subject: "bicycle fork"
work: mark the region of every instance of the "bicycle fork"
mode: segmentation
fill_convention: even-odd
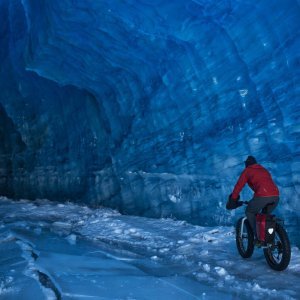
[[[243,238],[243,234],[244,230],[243,232],[245,220],[248,218],[246,217],[245,216],[242,220],[241,226],[240,237],[242,240]]]

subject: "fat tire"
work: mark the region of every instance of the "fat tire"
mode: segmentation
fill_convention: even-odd
[[[241,234],[241,229],[243,217],[239,219],[236,225],[236,244],[239,254],[244,258],[249,258],[252,256],[254,249],[254,237],[253,232],[250,225],[248,220],[246,219],[244,223],[244,228],[245,226],[248,237],[248,240],[247,247],[245,248],[242,241]]]
[[[275,236],[277,234],[280,240],[282,247],[282,258],[279,264],[274,259],[272,253],[272,249],[270,248],[266,248],[264,249],[264,253],[266,260],[268,264],[272,269],[277,271],[281,271],[285,270],[288,266],[290,261],[291,255],[291,249],[289,239],[287,234],[285,230],[281,225],[277,223],[276,225]]]

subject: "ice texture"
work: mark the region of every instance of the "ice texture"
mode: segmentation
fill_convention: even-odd
[[[243,161],[249,153],[270,170],[281,191],[281,202],[278,211],[293,229],[300,224],[300,71],[300,9],[298,0],[259,1],[155,0],[126,1],[122,0],[80,1],[0,0],[0,135],[0,194],[15,198],[45,198],[58,200],[83,202],[90,205],[104,205],[119,209],[122,213],[156,217],[172,217],[203,225],[230,224],[235,213],[226,212],[224,206],[226,199],[243,167]],[[251,198],[251,192],[245,189],[242,198]]]
[[[240,257],[236,248],[234,226],[204,227],[170,219],[157,219],[122,215],[116,211],[108,208],[99,208],[95,209],[73,203],[63,204],[47,200],[30,201],[24,200],[16,202],[0,196],[0,299],[10,300],[33,299],[107,299],[184,300],[247,299],[297,300],[300,295],[300,249],[292,245],[291,261],[287,269],[281,274],[269,268],[265,260],[262,249],[256,248],[252,257],[246,260]],[[70,243],[70,236],[72,241],[76,239],[76,243]]]

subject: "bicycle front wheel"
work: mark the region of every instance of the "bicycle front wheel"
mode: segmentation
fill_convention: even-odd
[[[236,226],[236,243],[239,254],[244,258],[248,258],[252,256],[254,249],[254,235],[248,220],[244,217],[239,219]]]

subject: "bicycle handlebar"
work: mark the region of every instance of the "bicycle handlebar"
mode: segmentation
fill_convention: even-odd
[[[249,203],[249,201],[238,201],[245,205],[248,205]]]

